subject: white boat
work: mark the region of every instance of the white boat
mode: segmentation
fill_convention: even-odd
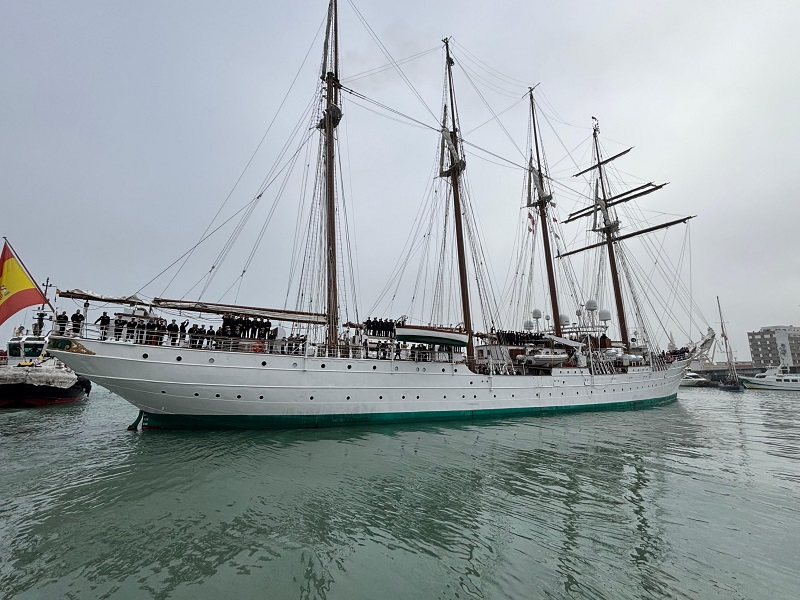
[[[11,338],[7,345],[7,355],[0,358],[0,408],[29,408],[68,403],[83,399],[91,390],[91,381],[77,374],[59,360],[46,354],[47,337],[27,335],[22,334]]]
[[[800,373],[792,372],[791,368],[782,363],[780,366],[768,369],[766,372],[757,374],[753,377],[739,377],[747,389],[794,391],[800,391]]]
[[[450,328],[407,325],[400,325],[395,327],[395,335],[397,340],[402,341],[417,343],[439,345],[457,347],[464,347],[468,345],[469,336],[462,330]]]
[[[53,336],[49,350],[74,369],[138,407],[145,427],[313,427],[370,422],[409,421],[510,416],[601,408],[622,409],[672,401],[697,347],[675,354],[660,352],[636,295],[623,295],[623,285],[629,285],[632,262],[625,259],[623,240],[688,221],[688,217],[622,235],[616,206],[664,187],[650,183],[624,192],[608,187],[607,165],[628,151],[607,158],[601,153],[597,120],[592,121],[592,164],[579,173],[594,192],[586,207],[570,215],[564,223],[590,216],[595,243],[567,253],[554,229],[553,197],[541,149],[533,92],[529,91],[531,132],[525,168],[527,199],[520,225],[533,234],[534,213],[538,216],[549,297],[554,322],[541,330],[525,321],[525,331],[504,330],[489,287],[484,283],[482,248],[475,249],[478,229],[470,219],[469,197],[462,181],[466,163],[452,84],[454,60],[448,40],[444,40],[446,92],[441,121],[436,125],[439,179],[445,208],[441,212],[448,231],[435,271],[441,276],[452,276],[453,285],[439,285],[431,293],[435,306],[451,289],[458,300],[458,327],[407,324],[366,328],[380,332],[373,340],[357,318],[339,318],[347,307],[339,280],[349,271],[340,264],[350,253],[337,248],[346,236],[340,233],[336,175],[336,132],[343,115],[340,98],[337,2],[330,0],[317,114],[310,120],[320,137],[320,176],[308,230],[313,247],[298,264],[317,271],[299,276],[296,311],[156,298],[146,302],[150,311],[178,310],[224,317],[214,339],[169,341],[168,334],[150,333],[144,338],[102,339],[90,327],[80,336]],[[571,292],[558,289],[555,270],[569,268],[568,255],[592,249],[602,253],[602,290],[610,289],[617,315],[613,331],[610,314],[572,279],[564,279]],[[252,320],[278,320],[292,333],[288,339],[261,338]],[[115,298],[84,292],[60,292],[61,297],[136,305],[138,298]],[[478,286],[483,326],[473,325],[470,286]],[[569,298],[577,317],[574,322],[560,311]],[[542,351],[556,339],[566,348],[556,353]],[[533,253],[532,235],[525,238],[523,252]],[[514,359],[531,356],[535,369]],[[423,323],[449,322],[442,310],[440,320],[426,319]],[[542,311],[525,312],[538,320]],[[527,264],[539,264],[529,254]],[[614,346],[620,353],[604,352]]]
[[[561,365],[569,360],[570,357],[566,350],[543,347],[537,347],[529,350],[527,354],[517,356],[517,361],[528,365],[540,367],[551,367]]]
[[[715,384],[708,379],[692,371],[686,371],[686,372],[680,383],[680,387],[708,387]]]
[[[4,350],[0,351],[0,408],[28,408],[67,403],[82,399],[90,392],[91,384],[89,380],[78,375],[59,360],[47,355],[48,336],[45,330],[47,313],[52,309],[46,297],[14,251],[9,242],[5,240],[0,259],[0,324],[21,309],[41,303],[39,309],[35,311],[32,328],[32,333],[23,326],[17,328]]]

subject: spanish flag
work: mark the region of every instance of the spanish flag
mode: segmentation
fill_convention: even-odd
[[[45,304],[47,300],[39,288],[31,278],[7,242],[5,242],[0,257],[0,325],[21,309],[38,304]]]

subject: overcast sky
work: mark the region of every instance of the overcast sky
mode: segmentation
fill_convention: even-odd
[[[40,282],[49,276],[61,289],[80,288],[111,294],[132,294],[190,247],[199,238],[247,165],[299,70],[301,74],[281,115],[230,201],[237,208],[252,197],[314,89],[321,48],[318,31],[326,13],[326,1],[42,1],[0,1],[0,187],[3,199],[0,235],[7,236]],[[709,324],[718,329],[715,296],[720,295],[737,358],[749,359],[746,332],[770,325],[800,325],[800,218],[794,174],[800,161],[800,72],[797,35],[800,3],[721,1],[492,2],[465,0],[388,2],[357,0],[356,6],[393,57],[400,59],[440,47],[445,35],[480,60],[519,82],[510,92],[535,83],[579,141],[591,134],[591,115],[599,117],[602,134],[622,147],[635,146],[623,168],[647,181],[672,182],[660,193],[641,202],[668,215],[699,215],[691,224],[693,293]],[[427,183],[437,142],[430,131],[388,121],[351,104],[346,106],[346,149],[355,219],[362,310],[369,309],[393,264]],[[241,289],[239,302],[264,306],[283,306],[292,222],[283,231],[269,232]],[[343,79],[386,64],[386,60],[346,0],[340,0]],[[436,121],[392,71],[350,82],[349,86],[430,125]],[[441,51],[435,51],[402,67],[431,110],[438,114],[441,91]],[[472,174],[478,208],[493,233],[495,202],[518,205],[520,177],[514,175],[484,183]],[[466,131],[490,118],[480,102],[468,99],[469,84],[459,84],[472,115],[461,105],[462,126]],[[513,159],[520,157],[503,133],[475,132],[481,146]],[[3,341],[23,317],[19,314],[0,328]],[[492,100],[498,112],[515,101],[499,94]],[[248,254],[263,217],[243,244],[242,257]],[[229,280],[234,281],[243,263],[233,255]],[[549,148],[550,163],[562,160],[563,148]],[[500,257],[497,277],[502,282],[506,257]],[[207,254],[212,258],[226,240],[223,236]],[[524,120],[515,136],[524,149]],[[195,280],[209,263],[196,267]],[[61,302],[70,314],[76,305]]]

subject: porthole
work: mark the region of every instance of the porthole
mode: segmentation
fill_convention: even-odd
[[[420,368],[418,367],[416,367],[416,371],[419,372],[420,370]]]
[[[314,400],[314,397],[312,396],[310,396],[310,400]]]
[[[402,399],[405,399],[407,397],[404,395],[403,394]]]
[[[176,361],[181,361],[182,359],[182,357],[181,356],[177,356],[176,359]]]
[[[145,352],[142,356],[143,359],[147,359],[149,355],[146,353]]]
[[[349,400],[350,400],[350,396],[347,396],[346,399]]]
[[[443,373],[445,372],[445,368],[443,368],[441,369]]]
[[[215,394],[215,397],[218,398],[220,397],[220,394]]]
[[[465,397],[465,395],[462,395],[462,399],[466,398]]]
[[[372,368],[374,370],[376,370],[377,366],[376,368],[376,365],[373,365]]]
[[[263,394],[262,396],[259,396],[260,401],[261,400],[265,399],[264,398]]]
[[[293,368],[296,368],[297,367],[297,363],[295,362],[293,362],[292,365]]]
[[[237,399],[241,399],[241,395],[237,395]]]
[[[379,395],[379,399],[381,399],[382,401],[383,397],[382,394],[380,397]]]
[[[455,371],[453,372],[457,372],[457,368],[453,370]]]
[[[214,359],[215,358],[209,358],[208,361],[211,365],[212,364],[215,362]]]
[[[323,369],[327,367],[326,366],[323,362],[323,364],[321,364],[321,368]]]
[[[352,367],[351,365],[347,365],[347,369],[351,369]]]
[[[267,362],[266,364],[266,361],[262,361],[261,364],[261,366],[266,366]]]
[[[473,385],[473,381],[470,381],[470,385]]]
[[[473,398],[476,399],[477,397],[478,396],[474,395]]]
[[[163,394],[167,393],[163,390],[160,392]]]
[[[419,399],[420,397],[421,396],[416,396],[416,399]]]
[[[398,371],[399,367],[395,366],[394,369],[396,371]]]
[[[194,393],[194,396],[197,397],[199,396],[199,393]]]

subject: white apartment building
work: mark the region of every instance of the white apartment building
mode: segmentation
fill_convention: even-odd
[[[772,366],[778,366],[782,362],[790,367],[800,365],[800,327],[788,326],[772,326],[770,327],[763,327],[757,332],[748,332],[748,338],[750,350],[754,367],[761,368]]]

